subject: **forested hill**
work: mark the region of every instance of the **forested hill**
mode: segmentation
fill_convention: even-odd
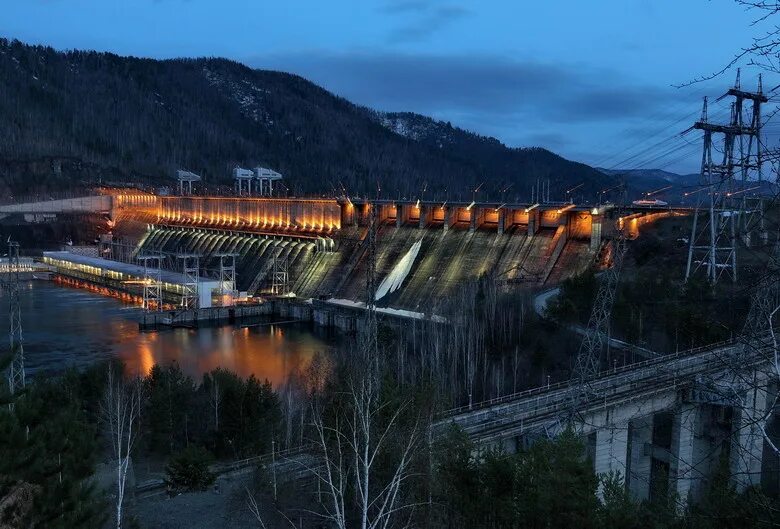
[[[175,169],[185,168],[203,175],[209,184],[230,183],[232,167],[264,165],[283,173],[293,194],[330,193],[343,188],[352,194],[373,192],[380,183],[384,194],[417,196],[426,185],[429,193],[446,189],[451,196],[470,197],[470,190],[485,180],[480,197],[499,197],[498,191],[513,182],[506,198],[525,197],[536,178],[550,178],[553,196],[572,183],[584,182],[594,190],[614,178],[541,149],[510,149],[494,139],[482,137],[420,115],[379,113],[353,104],[294,74],[251,69],[233,61],[209,58],[156,61],[88,51],[59,52],[51,48],[25,45],[16,41],[0,40],[0,191],[18,193],[66,188],[76,183],[121,182],[172,183]]]

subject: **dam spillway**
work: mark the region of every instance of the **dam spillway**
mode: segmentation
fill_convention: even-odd
[[[584,270],[594,261],[589,239],[570,227],[541,227],[535,234],[522,227],[513,227],[503,234],[491,229],[472,230],[457,226],[447,229],[422,229],[385,220],[379,227],[377,234],[376,265],[378,282],[400,271],[398,288],[377,301],[380,305],[418,311],[430,309],[464,283],[482,276],[491,276],[501,283],[521,288],[532,288],[559,281]],[[346,226],[329,236],[277,235],[205,228],[159,225],[151,225],[137,243],[137,254],[163,253],[168,254],[186,253],[201,255],[201,267],[208,269],[217,266],[219,254],[236,254],[236,283],[238,291],[246,291],[252,296],[271,292],[271,275],[276,262],[284,259],[289,277],[288,290],[299,298],[334,298],[363,301],[365,297],[368,226]]]
[[[289,237],[211,229],[157,226],[150,226],[148,230],[142,237],[136,249],[137,255],[165,254],[170,255],[185,253],[200,256],[200,266],[206,270],[218,268],[219,254],[235,254],[236,278],[236,288],[240,291],[247,291],[252,295],[266,292],[274,263],[283,260],[290,276],[294,278],[304,275],[315,251],[328,251],[333,241],[323,238],[313,238]]]
[[[637,228],[641,223],[670,214],[685,214],[669,208],[635,208],[621,220],[612,206],[588,207],[565,203],[526,204],[470,203],[338,198],[330,199],[175,196],[162,196],[124,190],[110,195],[111,200],[96,201],[94,214],[108,224],[110,239],[132,247],[131,257],[153,254],[198,254],[204,273],[213,272],[223,254],[235,255],[236,289],[251,296],[280,293],[274,286],[276,266],[283,262],[286,292],[300,299],[319,298],[365,301],[368,223],[375,212],[378,224],[376,256],[377,282],[388,284],[377,303],[382,306],[422,312],[435,310],[436,304],[467,282],[486,275],[508,289],[529,289],[555,284],[591,266],[622,220]],[[19,205],[7,213],[45,212],[45,203]],[[63,204],[56,214],[68,214]]]

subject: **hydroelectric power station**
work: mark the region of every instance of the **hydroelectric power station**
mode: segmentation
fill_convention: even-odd
[[[102,195],[0,206],[0,215],[23,215],[29,220],[72,214],[93,214],[104,220],[110,230],[94,248],[69,248],[44,255],[46,261],[65,279],[90,283],[132,296],[154,309],[213,309],[223,306],[245,305],[247,301],[264,297],[285,298],[282,310],[351,330],[365,296],[368,223],[373,208],[377,217],[376,258],[377,280],[386,284],[378,290],[377,306],[386,312],[409,317],[437,314],[437,304],[466,281],[492,275],[500,284],[531,288],[554,284],[591,266],[610,244],[617,218],[612,206],[582,207],[569,203],[516,204],[403,201],[359,199],[291,199],[246,197],[163,196],[119,189]],[[636,233],[640,224],[658,217],[680,213],[665,207],[642,207],[619,220]],[[319,316],[312,314],[313,300],[317,304]]]
[[[689,210],[657,204],[638,204],[620,211],[610,205],[584,207],[569,203],[503,204],[355,199],[294,199],[238,197],[166,196],[119,190],[100,195],[0,206],[0,216],[20,215],[28,222],[47,221],[59,215],[92,215],[110,229],[94,247],[69,247],[43,256],[57,278],[133,298],[145,307],[146,326],[195,326],[200,321],[236,321],[243,317],[272,313],[352,331],[363,321],[367,274],[376,265],[376,313],[396,319],[438,319],[439,303],[468,281],[486,275],[509,288],[543,289],[606,259],[624,236],[635,237],[641,225],[661,217],[688,214]],[[741,490],[760,482],[762,463],[761,417],[765,417],[769,388],[765,382],[746,385],[734,380],[723,359],[734,359],[740,380],[760,380],[766,364],[761,343],[748,349],[738,342],[687,351],[589,375],[589,383],[603,398],[582,400],[578,384],[565,383],[545,386],[443,413],[437,425],[457,424],[476,442],[515,450],[543,435],[554,435],[564,427],[561,418],[572,409],[586,419],[580,433],[589,439],[597,472],[619,472],[634,497],[648,499],[648,483],[657,478],[655,468],[667,468],[665,478],[681,497],[697,498],[716,465],[719,447],[730,444],[730,462]],[[736,391],[734,400],[711,398],[713,383]],[[656,440],[656,431],[672,431],[665,443]],[[711,439],[696,434],[704,429],[718,432]]]

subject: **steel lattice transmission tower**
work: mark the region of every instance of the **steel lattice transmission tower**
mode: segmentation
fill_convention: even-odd
[[[8,372],[9,393],[14,394],[25,388],[25,373],[23,339],[19,292],[19,273],[20,269],[19,254],[19,243],[8,240],[8,276],[4,284],[9,303],[9,317],[10,321],[9,334],[9,351],[13,356]]]
[[[284,248],[278,253],[273,256],[272,266],[271,287],[271,292],[276,295],[280,295],[287,294],[289,290],[289,263],[287,255],[282,255]]]
[[[606,269],[601,276],[597,293],[593,305],[586,332],[577,355],[575,362],[573,380],[584,383],[596,377],[600,369],[602,352],[608,338],[611,315],[626,249],[625,239],[622,221],[618,219],[617,234],[614,240],[612,266]]]
[[[182,270],[184,277],[183,291],[181,301],[181,308],[186,310],[199,308],[200,265],[200,255],[187,253],[182,253],[177,255],[177,259],[182,260]]]
[[[148,312],[161,311],[163,306],[161,273],[162,255],[148,255],[137,258],[143,262],[144,268],[143,291],[143,309]]]
[[[219,279],[220,303],[225,303],[225,296],[229,295],[231,299],[230,303],[233,304],[236,293],[236,267],[235,263],[236,257],[240,254],[234,253],[222,253],[214,255],[219,259]],[[229,293],[226,289],[226,285],[231,285]]]
[[[686,281],[704,267],[709,282],[715,285],[724,271],[728,272],[733,281],[737,281],[737,241],[741,233],[747,235],[752,227],[753,212],[749,210],[745,193],[750,182],[761,181],[763,160],[761,138],[761,104],[769,100],[763,94],[760,76],[756,93],[741,90],[739,71],[735,86],[720,98],[734,97],[729,124],[717,124],[708,122],[708,102],[705,96],[700,120],[682,134],[695,129],[703,131],[703,148],[701,165],[699,197],[693,219],[685,275]],[[722,160],[717,164],[713,159],[714,135],[722,136]],[[744,108],[746,100],[750,102],[749,109]],[[750,117],[747,121],[744,115],[748,110]]]

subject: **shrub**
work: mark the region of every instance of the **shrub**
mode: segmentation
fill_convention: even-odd
[[[209,466],[212,461],[212,455],[204,448],[192,445],[171,457],[166,467],[166,475],[165,482],[170,490],[179,491],[205,491],[215,480],[215,475],[209,471]]]

